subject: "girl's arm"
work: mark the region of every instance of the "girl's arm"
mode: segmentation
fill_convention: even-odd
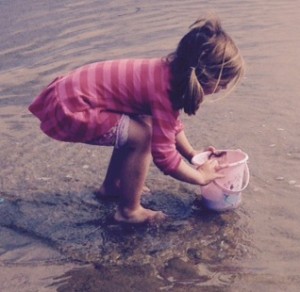
[[[176,171],[172,172],[170,175],[174,178],[187,183],[198,185],[205,185],[209,183],[218,178],[222,178],[225,176],[218,171],[228,166],[224,165],[220,165],[217,160],[211,159],[206,162],[202,165],[196,169],[190,166],[185,162],[182,159]]]
[[[216,150],[215,147],[211,146],[208,147],[199,151],[194,149],[193,148],[187,138],[183,130],[176,135],[176,148],[181,155],[190,162],[193,157],[194,156],[199,153],[203,151],[209,151],[213,153],[215,153]]]
[[[177,168],[176,172],[172,173],[171,176],[178,180],[193,184],[201,185],[205,185],[215,179],[223,177],[224,176],[217,172],[224,167],[219,165],[217,161],[211,160],[196,169],[190,166],[182,160]],[[191,163],[191,160],[199,151],[194,150],[187,138],[183,130],[176,135],[176,147],[179,153]],[[210,146],[205,150],[213,152],[216,151],[214,147]]]
[[[191,161],[192,157],[196,155],[199,151],[194,150],[187,138],[184,131],[182,129],[176,136],[176,147],[178,151],[183,157],[189,161]]]

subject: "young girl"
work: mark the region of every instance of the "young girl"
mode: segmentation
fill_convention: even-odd
[[[125,59],[100,62],[86,65],[54,80],[36,99],[28,109],[40,119],[42,131],[54,139],[70,142],[78,142],[96,145],[114,146],[113,152],[106,176],[99,192],[103,196],[116,194],[120,196],[120,202],[114,217],[116,221],[134,223],[165,219],[165,214],[141,207],[140,200],[149,166],[152,158],[156,166],[165,173],[181,181],[197,185],[205,185],[222,176],[218,171],[223,167],[212,159],[197,169],[186,163],[182,157],[189,161],[197,152],[192,147],[186,137],[179,116],[181,110],[190,115],[195,114],[205,96],[226,88],[229,83],[234,85],[241,78],[243,71],[243,61],[238,49],[231,38],[224,31],[217,19],[202,19],[197,21],[190,27],[190,31],[182,38],[176,50],[165,58],[143,59]],[[210,151],[215,151],[211,146]]]

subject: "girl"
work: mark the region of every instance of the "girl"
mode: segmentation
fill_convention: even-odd
[[[181,181],[197,185],[205,185],[222,176],[218,171],[223,167],[214,160],[210,160],[197,169],[188,165],[181,157],[189,161],[197,153],[186,138],[179,116],[181,110],[190,115],[195,115],[205,95],[215,93],[231,84],[236,84],[241,78],[243,71],[243,61],[238,49],[231,38],[225,33],[217,19],[202,19],[197,21],[190,27],[190,31],[182,38],[176,50],[165,58],[145,59],[129,59],[106,61],[86,65],[54,80],[36,99],[28,109],[41,120],[41,129],[49,136],[60,141],[77,142],[98,145],[114,146],[113,152],[106,176],[99,192],[102,196],[117,194],[121,197],[114,219],[120,222],[138,223],[164,219],[166,215],[161,212],[147,209],[141,206],[140,200],[149,166],[152,157],[156,166],[165,173]],[[215,151],[211,146],[210,151]]]

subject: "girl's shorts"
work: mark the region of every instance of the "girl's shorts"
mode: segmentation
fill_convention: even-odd
[[[76,100],[68,103],[68,104],[60,99],[57,93],[56,84],[61,78],[56,78],[34,101],[29,107],[29,109],[41,122],[41,130],[50,137],[59,141],[84,143],[93,145],[114,146],[118,148],[122,147],[127,142],[130,119],[128,115],[122,114],[90,108],[86,108],[84,112],[80,109],[70,110],[68,107],[69,104],[76,105]]]
[[[127,141],[128,137],[128,132],[130,120],[130,116],[123,114],[117,124],[111,128],[104,134],[99,137],[98,138],[91,141],[87,142],[87,144],[105,146],[113,146],[118,149],[119,148],[123,146],[124,146]]]

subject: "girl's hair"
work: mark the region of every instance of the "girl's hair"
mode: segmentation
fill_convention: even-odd
[[[199,19],[190,26],[190,30],[180,41],[176,50],[167,56],[166,60],[170,67],[172,79],[171,84],[170,97],[175,110],[184,109],[184,112],[190,115],[195,114],[199,107],[206,93],[214,93],[218,87],[225,88],[229,83],[233,83],[233,87],[241,79],[244,69],[244,62],[237,47],[231,38],[222,28],[219,20],[214,17],[209,19]]]

